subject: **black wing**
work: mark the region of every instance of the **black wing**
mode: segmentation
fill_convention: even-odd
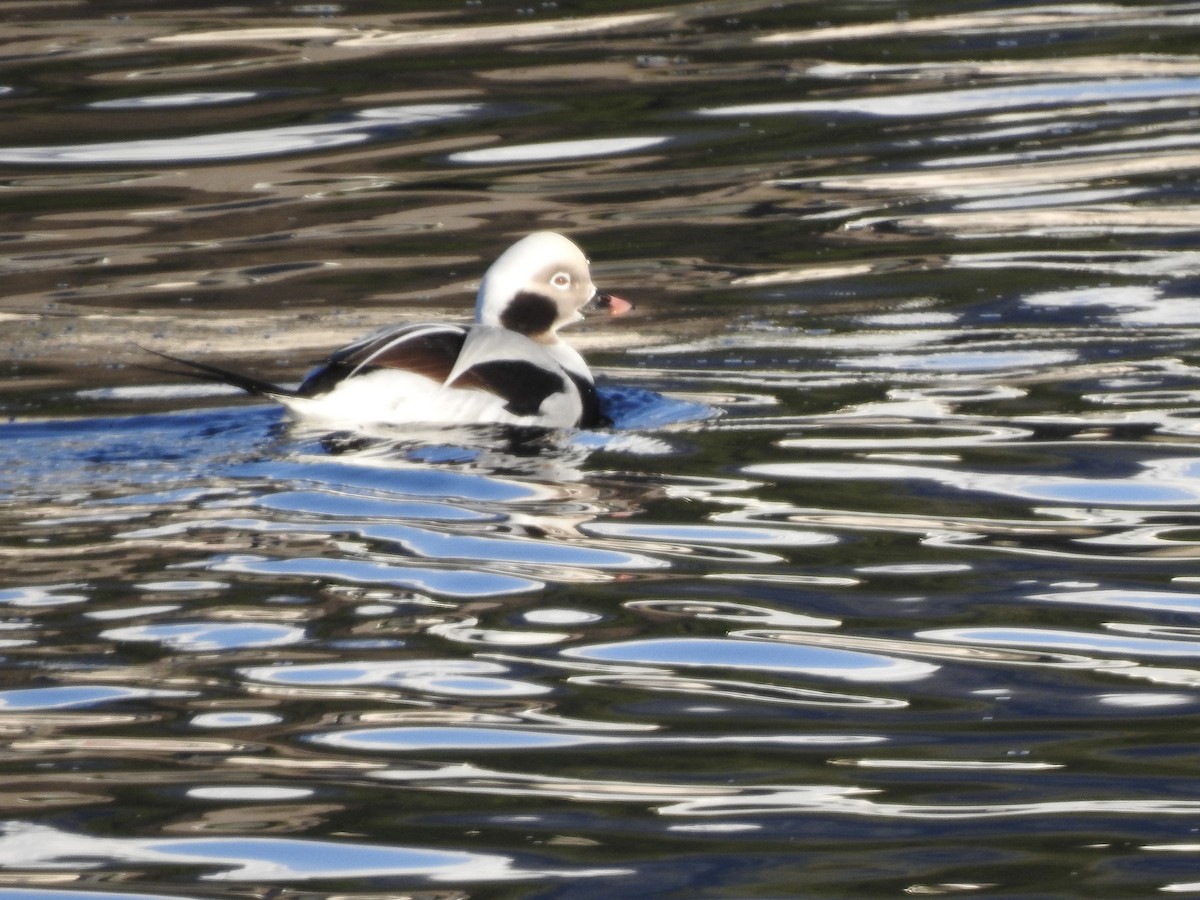
[[[467,333],[463,327],[436,325],[410,325],[369,336],[332,354],[327,361],[308,375],[298,390],[299,395],[310,397],[325,393],[347,378],[362,375],[383,368],[406,370],[425,376],[438,383],[444,382],[454,367]]]
[[[536,415],[547,397],[566,390],[566,381],[560,371],[551,370],[535,363],[523,360],[504,359],[477,363],[465,371],[454,380],[454,387],[476,388],[488,391],[506,401],[504,409],[515,415]]]

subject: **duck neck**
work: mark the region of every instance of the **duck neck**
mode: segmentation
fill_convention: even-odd
[[[587,382],[592,382],[593,378],[587,365],[581,354],[568,344],[555,336],[553,340],[545,344],[546,349],[567,372]]]

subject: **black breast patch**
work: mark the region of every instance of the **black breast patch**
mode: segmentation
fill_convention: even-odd
[[[589,379],[568,372],[580,395],[582,410],[578,427],[585,429],[606,428],[613,424],[611,419],[602,412],[598,394],[594,383]]]
[[[562,375],[530,362],[519,360],[495,360],[474,365],[455,379],[453,383],[455,387],[478,388],[494,394],[506,401],[505,409],[515,415],[529,416],[538,414],[545,399],[556,393],[565,392],[569,386]]]
[[[559,313],[556,304],[549,298],[533,292],[523,291],[517,294],[505,308],[500,317],[501,324],[507,329],[525,335],[536,335],[548,332],[558,318]]]

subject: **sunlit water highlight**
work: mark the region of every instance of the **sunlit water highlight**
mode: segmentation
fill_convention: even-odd
[[[1200,5],[1190,4],[839,8],[739,1],[616,12],[588,7],[353,9],[343,5],[102,12],[25,4],[9,15],[0,100],[11,124],[0,143],[3,382],[0,434],[0,708],[6,787],[0,791],[0,900],[429,896],[1128,896],[1195,892],[1200,881],[1191,721],[1200,695],[1200,403],[1196,279]],[[535,434],[480,428],[311,433],[268,405],[160,372],[145,347],[203,358],[293,384],[330,348],[384,323],[464,318],[483,267],[513,237],[537,227],[567,231],[588,250],[598,281],[639,304],[633,316],[577,326],[571,336],[598,371],[608,430]]]

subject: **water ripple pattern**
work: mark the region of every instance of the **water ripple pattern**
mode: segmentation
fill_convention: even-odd
[[[0,346],[0,900],[460,897],[1137,897],[1200,891],[1196,750],[1189,723],[1200,710],[1200,204],[1200,3],[816,4],[759,0],[643,4],[625,11],[584,4],[179,4],[120,8],[20,2],[0,12]],[[564,231],[586,248],[598,282],[637,304],[630,316],[576,323],[569,336],[593,367],[608,427],[579,433],[411,427],[313,433],[263,401],[166,372],[154,349],[296,385],[328,351],[379,326],[469,318],[479,277],[501,248],[536,228]]]

